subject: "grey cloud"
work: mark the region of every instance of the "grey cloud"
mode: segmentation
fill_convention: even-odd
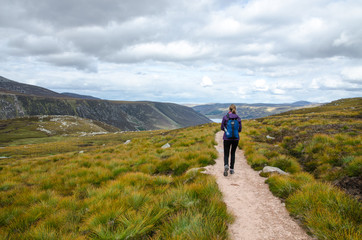
[[[47,63],[55,72],[58,67],[67,67],[69,71],[77,71],[85,76],[100,69],[99,74],[104,74],[108,67],[115,71],[122,66],[133,68],[135,73],[141,72],[146,75],[135,75],[134,79],[142,78],[142,84],[154,80],[151,73],[153,68],[164,68],[158,75],[183,82],[181,75],[199,74],[198,84],[203,75],[210,77],[217,88],[219,81],[225,83],[247,78],[250,82],[265,79],[269,87],[267,90],[260,88],[254,93],[261,97],[261,93],[281,97],[292,91],[301,92],[300,84],[284,84],[285,81],[295,82],[300,81],[308,82],[314,79],[338,75],[348,86],[339,83],[334,86],[325,82],[312,86],[302,85],[314,92],[339,88],[346,92],[355,89],[356,94],[360,89],[361,72],[342,72],[347,66],[360,66],[362,55],[362,29],[359,24],[362,20],[362,5],[356,1],[309,0],[301,1],[238,0],[230,1],[215,0],[191,2],[187,0],[174,1],[160,0],[153,1],[141,0],[91,0],[85,1],[59,0],[3,0],[0,6],[0,32],[3,37],[0,41],[0,60],[3,64],[8,59],[25,63],[31,59],[33,65]],[[221,77],[227,72],[233,72],[229,79]],[[282,85],[273,84],[279,80]],[[126,84],[121,82],[120,89]],[[177,72],[181,67],[184,72]],[[148,66],[147,71],[141,68]],[[129,76],[125,72],[122,77]],[[218,65],[217,69],[211,68]]]
[[[37,0],[36,2],[24,0],[6,0],[1,3],[4,4],[13,6],[14,11],[18,12],[21,18],[36,19],[48,23],[58,29],[62,28],[84,26],[94,26],[105,25],[112,21],[122,21],[139,16],[150,15],[158,13],[165,9],[169,2],[165,0],[158,0],[150,2],[146,0],[128,0],[124,1],[112,0],[106,0],[102,1],[94,0],[81,1],[65,0],[60,1],[56,0]]]
[[[85,56],[80,54],[68,53],[62,53],[64,54],[59,54],[44,56],[40,56],[38,59],[41,61],[49,63],[57,66],[64,67],[71,67],[75,68],[79,70],[83,70],[89,72],[96,72],[98,71],[97,67],[97,63],[96,59]]]
[[[108,55],[112,55],[119,50],[136,43],[152,41],[156,39],[157,32],[163,30],[163,23],[156,18],[147,18],[143,17],[134,19],[133,20],[121,23],[113,23],[109,24],[105,27],[98,27],[92,26],[66,30],[59,34],[61,37],[72,43],[74,47],[85,54],[96,55],[97,57],[106,59]]]
[[[9,40],[8,45],[8,46],[12,48],[17,52],[22,52],[23,54],[36,55],[44,55],[53,54],[61,52],[62,48],[61,43],[56,39],[50,36],[42,36],[40,37],[32,35],[25,35],[23,34],[21,35]]]

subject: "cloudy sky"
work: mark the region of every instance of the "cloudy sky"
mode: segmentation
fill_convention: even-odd
[[[278,103],[305,100],[316,102],[324,102],[342,98],[362,96],[362,0],[200,0],[196,1],[188,0],[76,0],[0,0],[0,76],[23,83],[34,84],[59,92],[74,92],[111,100],[145,100],[184,103],[241,102],[251,103],[260,102]]]

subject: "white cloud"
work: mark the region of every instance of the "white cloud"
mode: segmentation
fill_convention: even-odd
[[[362,93],[362,81],[357,82],[349,81],[343,81],[345,80],[340,77],[336,76],[324,76],[326,77],[314,78],[310,86],[310,87],[314,89],[327,90],[350,91],[348,92],[354,91]]]
[[[343,69],[341,73],[343,77],[347,79],[348,80],[360,83],[361,85],[362,83],[362,67],[350,67]]]
[[[113,56],[108,59],[117,62],[137,62],[143,60],[171,61],[189,60],[196,59],[203,57],[208,54],[209,50],[207,46],[201,45],[196,45],[187,41],[178,41],[172,42],[166,44],[158,42],[143,43],[127,47],[118,52]]]
[[[236,91],[235,90],[231,90],[231,93],[236,97],[240,99],[246,99],[250,91],[248,87],[246,86],[242,86],[244,87],[238,87]]]
[[[274,94],[281,95],[282,95],[286,93],[286,91],[282,89],[275,88],[270,91]]]
[[[289,90],[292,89],[299,89],[303,88],[303,87],[302,83],[301,83],[297,81],[283,80],[285,81],[279,81],[275,84],[277,88]]]
[[[256,80],[253,84],[253,86],[255,91],[259,91],[264,92],[269,90],[269,87],[266,81],[267,80],[261,79]]]
[[[210,37],[220,38],[225,37],[230,37],[238,35],[242,29],[242,25],[236,20],[230,17],[225,16],[215,15],[216,16],[212,16],[212,21],[201,30],[201,34],[203,34]]]
[[[213,82],[208,76],[204,76],[202,79],[201,84],[200,82],[200,86],[205,87],[209,87],[213,86]]]

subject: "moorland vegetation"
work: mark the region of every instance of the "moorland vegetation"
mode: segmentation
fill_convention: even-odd
[[[217,153],[214,147],[215,125],[209,124],[170,131],[119,132],[93,136],[81,136],[44,137],[52,141],[40,141],[41,136],[37,136],[37,143],[31,137],[28,142],[24,138],[20,143],[18,139],[9,146],[2,142],[3,146],[0,150],[0,237],[2,239],[228,239],[227,226],[233,219],[222,200],[222,196],[213,177],[201,173],[201,167],[214,163]],[[162,148],[167,142],[172,147]]]
[[[322,106],[297,110],[259,119],[244,121],[244,129],[240,146],[244,151],[247,160],[254,169],[261,170],[265,165],[277,167],[289,173],[288,176],[275,175],[269,176],[265,175],[271,191],[277,196],[284,200],[287,208],[292,215],[300,219],[307,228],[311,232],[320,239],[362,239],[362,208],[361,203],[362,179],[362,98],[338,100]]]
[[[209,124],[179,129],[136,132],[116,132],[92,136],[75,133],[74,129],[67,133],[53,122],[44,118],[41,125],[54,133],[49,134],[34,127],[34,121],[21,119],[2,124],[1,135],[8,137],[1,142],[0,155],[0,239],[228,239],[227,227],[233,220],[222,200],[222,196],[213,177],[202,173],[202,167],[213,163],[217,156],[214,137],[219,128],[219,124]],[[297,110],[265,118],[243,121],[243,130],[239,146],[243,149],[249,164],[257,171],[267,165],[279,167],[291,175],[264,175],[271,191],[284,201],[291,215],[301,220],[306,229],[319,239],[361,239],[362,225],[362,215],[360,185],[362,166],[361,160],[362,98],[338,100],[321,107]],[[82,126],[90,133],[94,128]],[[161,148],[167,143],[171,144],[169,148]]]

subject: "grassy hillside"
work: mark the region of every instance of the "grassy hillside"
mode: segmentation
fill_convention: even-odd
[[[214,178],[201,173],[199,168],[213,163],[216,155],[214,136],[219,127],[217,123],[169,131],[163,130],[140,132],[118,132],[93,136],[78,134],[61,136],[61,121],[51,121],[52,115],[48,119],[43,118],[44,129],[53,131],[54,135],[48,136],[45,131],[34,130],[34,121],[27,124],[10,121],[0,137],[13,133],[14,138],[3,141],[0,153],[0,239],[228,239],[227,226],[233,221],[226,209]],[[240,144],[251,166],[258,170],[267,165],[276,166],[292,174],[288,176],[270,175],[267,180],[271,191],[285,201],[287,208],[293,216],[300,219],[307,229],[320,239],[362,239],[362,206],[360,200],[361,158],[362,98],[336,101],[321,107],[294,111],[256,120],[243,121],[242,139]],[[162,148],[168,142],[171,148]]]
[[[215,124],[168,131],[163,130],[144,132],[113,133],[102,135],[77,137],[69,136],[54,142],[42,143],[27,145],[9,146],[0,149],[0,156],[10,157],[0,160],[0,239],[7,239],[218,239],[227,239],[227,226],[232,220],[226,209],[214,178],[208,175],[202,174],[198,168],[213,163],[217,155],[214,145]],[[161,148],[166,143],[170,144],[170,148]]]
[[[362,98],[340,100],[318,107],[293,111],[255,120],[244,121],[244,130],[240,143],[251,166],[257,170],[262,169],[266,165],[278,167],[292,174],[288,176],[272,175],[267,181],[272,192],[286,201],[286,205],[291,214],[301,219],[306,226],[320,239],[362,239],[362,208],[361,204],[362,176]]]
[[[120,131],[119,129],[101,122],[72,116],[34,116],[30,117],[26,117],[8,120],[0,120],[0,146],[14,145],[56,141],[70,135],[87,135],[104,134],[110,132],[115,132]]]

